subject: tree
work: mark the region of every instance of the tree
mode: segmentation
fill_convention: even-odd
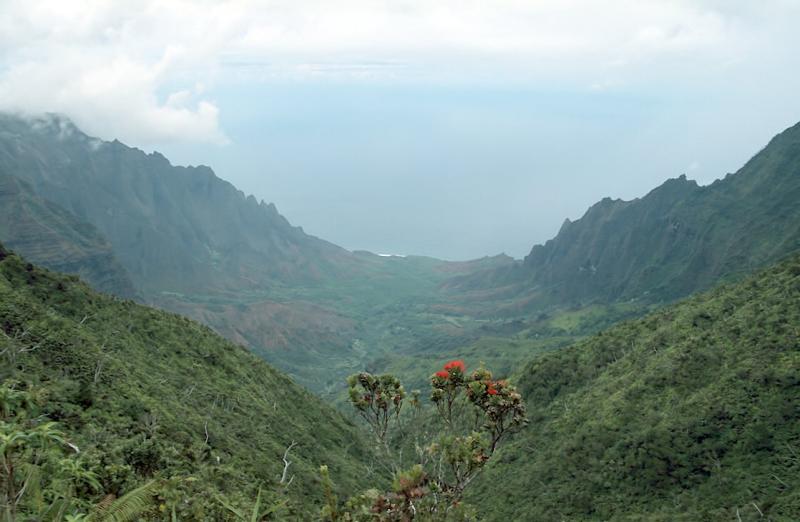
[[[454,360],[430,377],[432,407],[425,420],[441,426],[440,435],[427,443],[418,456],[420,461],[404,472],[394,468],[391,491],[380,493],[374,489],[351,499],[341,507],[334,495],[327,468],[322,469],[326,500],[323,517],[331,521],[407,521],[414,520],[441,521],[472,520],[471,510],[462,501],[465,489],[491,458],[503,440],[527,423],[525,405],[520,393],[507,380],[494,380],[491,372],[482,367],[468,375],[463,361]],[[403,440],[391,440],[391,427],[399,427],[405,394],[399,380],[391,375],[376,376],[363,372],[348,378],[350,402],[366,421],[376,438],[388,452],[400,452]],[[416,415],[411,421],[418,423]]]

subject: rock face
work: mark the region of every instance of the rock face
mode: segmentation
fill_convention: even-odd
[[[30,261],[56,271],[78,275],[100,291],[128,298],[137,297],[137,293],[127,272],[115,257],[110,244],[93,225],[80,221],[73,215],[57,205],[37,196],[28,184],[13,176],[0,171],[0,239],[12,250],[23,252]]]
[[[525,296],[532,306],[556,303],[569,305],[636,299],[661,301],[672,300],[709,287],[719,279],[753,270],[800,249],[800,128],[800,123],[778,135],[739,171],[702,188],[684,176],[669,180],[642,198],[629,201],[605,199],[592,206],[580,220],[565,223],[556,237],[542,245],[535,246],[521,264],[514,267],[472,275],[451,282],[451,288],[463,290],[502,288],[506,295]]]
[[[62,207],[82,221],[93,224],[108,240],[135,283],[144,293],[171,292],[235,291],[269,286],[276,283],[312,281],[327,273],[343,269],[342,262],[352,257],[348,251],[304,233],[280,215],[274,205],[256,201],[219,178],[207,167],[175,167],[159,153],[147,154],[116,141],[106,142],[87,136],[67,120],[55,116],[27,119],[6,115],[0,117],[0,170],[14,174],[28,182],[37,195]]]

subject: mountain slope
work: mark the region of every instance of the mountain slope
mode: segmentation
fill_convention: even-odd
[[[605,199],[590,208],[582,218],[574,222],[566,221],[556,237],[542,245],[534,246],[521,265],[452,280],[448,285],[452,289],[523,302],[528,309],[550,305],[575,305],[636,299],[652,302],[669,301],[709,287],[721,278],[750,272],[800,248],[800,123],[778,135],[737,173],[702,187],[682,176],[668,181],[642,198],[631,201]]]
[[[0,238],[9,248],[23,250],[29,260],[56,271],[78,275],[99,290],[123,297],[133,297],[137,295],[129,276],[114,255],[111,246],[94,226],[80,221],[67,211],[55,204],[38,197],[28,184],[10,175],[0,172]]]
[[[110,242],[114,253],[130,275],[144,302],[202,321],[235,342],[244,344],[315,391],[340,385],[345,376],[364,367],[365,360],[412,345],[438,343],[451,318],[439,312],[429,314],[425,307],[437,300],[437,285],[451,275],[468,273],[486,267],[507,265],[512,259],[502,256],[458,264],[420,257],[380,256],[364,252],[350,252],[304,233],[281,216],[274,207],[246,196],[205,167],[176,167],[158,153],[148,154],[115,141],[107,142],[87,136],[66,119],[56,116],[25,118],[0,114],[0,170],[24,180],[40,200],[59,207],[79,221],[91,224]],[[34,255],[48,247],[39,236],[25,234],[29,241],[15,243],[22,255]],[[449,329],[446,336],[451,344],[464,337],[465,328]]]
[[[297,444],[290,453],[292,482],[287,491],[291,511],[299,516],[315,513],[322,496],[317,484],[317,466],[328,463],[344,491],[360,490],[370,479],[361,463],[369,458],[356,428],[335,411],[252,354],[188,319],[94,292],[75,278],[42,270],[0,247],[0,377],[0,381],[11,378],[48,395],[46,414],[62,425],[71,440],[80,447],[83,461],[99,475],[104,493],[122,494],[152,477],[193,477],[198,480],[186,483],[185,503],[181,503],[181,520],[225,520],[218,494],[237,506],[253,502],[261,485],[269,497],[275,496],[282,471],[284,451],[294,440]]]
[[[798,255],[769,270],[735,285],[724,286],[643,318],[622,324],[568,348],[548,353],[535,359],[517,376],[531,416],[531,425],[503,451],[498,461],[480,480],[472,500],[482,507],[486,520],[737,520],[784,520],[800,520],[800,259]]]
[[[260,203],[219,178],[208,167],[175,167],[158,153],[147,154],[116,141],[106,142],[87,136],[67,120],[56,116],[26,119],[0,114],[0,169],[28,181],[39,196],[60,205],[83,221],[93,224],[108,238],[117,256],[131,275],[137,287],[147,294],[170,292],[203,293],[213,291],[267,288],[274,284],[315,280],[325,273],[342,269],[352,257],[347,251],[306,234],[299,227],[294,227],[270,204]]]

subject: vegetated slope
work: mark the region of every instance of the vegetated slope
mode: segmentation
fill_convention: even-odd
[[[362,464],[368,457],[356,428],[330,407],[243,348],[226,341],[207,328],[182,317],[94,292],[74,277],[43,271],[0,247],[0,355],[0,381],[11,378],[48,394],[46,414],[60,423],[81,450],[82,458],[100,477],[104,493],[121,494],[152,477],[194,477],[182,518],[189,520],[223,520],[219,495],[235,505],[252,504],[261,485],[268,499],[274,496],[282,470],[284,450],[294,441],[298,445],[290,451],[290,474],[296,477],[286,491],[295,514],[314,513],[321,499],[316,470],[320,464],[328,464],[344,491],[358,491],[370,480]]]
[[[116,258],[109,243],[95,227],[79,220],[61,207],[36,195],[28,184],[11,175],[0,172],[0,240],[10,248],[25,251],[29,260],[53,270],[78,275],[87,281],[96,289],[123,297],[136,297],[136,291],[126,271]]]
[[[177,167],[158,153],[147,154],[116,141],[107,142],[87,136],[66,119],[53,115],[30,119],[0,114],[0,168],[30,183],[38,195],[57,204],[98,228],[112,244],[115,253],[131,275],[137,287],[147,294],[170,292],[200,293],[213,291],[267,288],[277,283],[315,280],[326,272],[349,268],[340,264],[352,257],[348,251],[304,233],[299,227],[294,227],[271,205],[246,196],[229,183],[220,179],[207,167]]]
[[[721,278],[750,272],[800,248],[800,123],[773,138],[768,145],[736,173],[702,187],[684,177],[669,180],[642,198],[631,201],[605,199],[590,208],[582,218],[574,222],[566,221],[554,239],[534,247],[522,263],[516,266],[455,279],[447,285],[452,289],[512,302],[528,309],[550,305],[569,305],[636,299],[651,302],[669,301],[709,287]]]
[[[527,400],[532,424],[503,451],[498,461],[475,485],[473,500],[488,520],[737,520],[737,512],[741,520],[800,520],[800,257],[794,257],[739,284],[724,286],[638,320],[621,324],[573,346],[537,357],[517,376],[523,395]]]

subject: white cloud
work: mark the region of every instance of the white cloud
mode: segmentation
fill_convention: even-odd
[[[702,0],[494,0],[490,2],[455,0],[137,0],[108,2],[100,0],[4,0],[0,6],[0,108],[32,112],[55,111],[69,115],[90,132],[142,144],[176,140],[223,143],[227,140],[219,125],[219,108],[212,99],[215,86],[225,82],[283,78],[304,79],[332,78],[348,81],[456,82],[473,81],[516,82],[603,91],[641,81],[701,81],[709,72],[734,67],[770,47],[788,48],[776,35],[791,35],[790,20],[800,12],[796,4],[782,0],[764,0],[755,11],[750,3]]]
[[[216,67],[216,56],[234,36],[239,22],[229,24],[230,12],[221,5],[203,9],[198,3],[153,1],[143,2],[106,2],[86,0],[60,1],[10,1],[0,7],[0,108],[32,113],[57,112],[70,116],[88,132],[105,137],[118,137],[137,144],[149,144],[175,140],[225,143],[227,139],[219,127],[219,108],[206,96],[198,78],[212,78]]]

